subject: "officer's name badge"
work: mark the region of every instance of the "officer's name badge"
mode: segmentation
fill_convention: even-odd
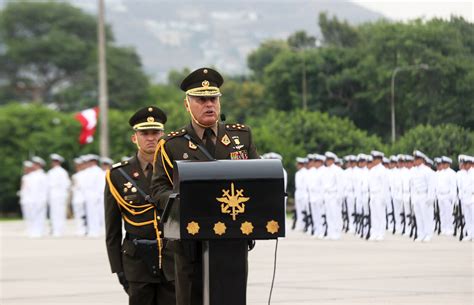
[[[246,150],[241,150],[239,151],[231,152],[230,155],[230,159],[233,160],[244,160],[248,159],[248,154]]]

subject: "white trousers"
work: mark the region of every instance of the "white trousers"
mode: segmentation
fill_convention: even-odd
[[[56,198],[51,198],[49,202],[50,216],[51,223],[53,236],[62,236],[64,232],[65,224],[66,220],[67,196],[61,197],[57,196]]]
[[[333,239],[338,239],[341,237],[342,227],[342,203],[340,199],[335,196],[329,196],[324,197],[325,206],[326,210],[326,214],[328,229],[328,238]]]
[[[474,204],[468,204],[462,203],[462,210],[465,220],[465,229],[469,237],[472,241],[473,237],[474,231],[473,232],[474,222],[474,217],[473,213],[474,208]]]
[[[386,200],[382,197],[375,196],[370,198],[371,222],[371,239],[383,239],[385,235],[386,218],[385,215]]]
[[[355,220],[355,216],[353,215],[355,212],[355,198],[353,195],[349,195],[346,200],[347,202],[347,207],[349,222],[349,232],[353,233],[354,231],[355,233],[355,226],[354,222]]]
[[[30,237],[40,237],[44,235],[45,233],[45,228],[47,212],[47,206],[45,202],[44,203],[40,202],[36,202],[29,205],[30,206],[31,226]]]
[[[101,198],[97,198],[91,197],[93,198],[86,198],[86,208],[87,236],[92,237],[98,237],[104,235],[102,224],[103,222],[102,217],[103,213],[99,209],[104,209],[103,202]]]
[[[415,211],[416,220],[417,224],[417,238],[420,239],[430,238],[433,236],[434,226],[434,222],[433,217],[434,213],[433,202],[426,197],[428,196],[421,194],[423,195],[417,195],[412,197],[413,203],[413,207]]]
[[[303,212],[308,211],[308,202],[309,198],[305,195],[298,192],[295,192],[295,198],[296,220],[296,224],[295,229],[300,231],[304,230],[305,227],[304,216]]]
[[[442,234],[451,235],[453,234],[454,230],[453,224],[454,220],[454,216],[452,215],[453,211],[453,206],[452,201],[448,198],[441,198],[443,197],[439,198],[438,199],[439,212],[440,216],[441,230]]]
[[[313,230],[314,230],[313,235],[318,236],[323,236],[325,232],[325,228],[323,225],[323,219],[322,217],[325,213],[325,208],[324,201],[323,198],[312,201],[311,204],[312,213],[313,225],[314,225]]]

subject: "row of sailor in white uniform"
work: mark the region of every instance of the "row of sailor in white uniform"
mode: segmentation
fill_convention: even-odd
[[[472,240],[473,230],[474,182],[474,157],[465,155],[459,155],[460,170],[456,172],[450,168],[452,160],[445,156],[436,159],[436,171],[432,170],[433,161],[420,151],[416,150],[412,155],[401,155],[385,158],[382,152],[372,151],[370,155],[363,154],[346,156],[343,169],[341,160],[333,152],[326,152],[325,155],[311,154],[304,158],[297,158],[297,171],[295,177],[295,199],[296,219],[294,229],[308,232],[316,237],[335,240],[339,239],[344,231],[355,233],[370,240],[384,240],[387,228],[393,233],[413,236],[416,241],[430,242],[435,231],[445,235],[453,235],[457,218],[452,214],[457,208],[462,207],[463,240]]]
[[[50,154],[51,168],[45,173],[46,162],[41,158],[36,156],[24,162],[24,173],[21,180],[21,187],[19,192],[20,202],[23,217],[26,223],[27,234],[31,237],[39,237],[51,234],[56,237],[64,235],[69,202],[72,206],[72,210],[75,221],[75,235],[82,236],[98,237],[104,234],[104,217],[103,198],[105,183],[105,169],[112,165],[112,160],[105,158],[101,159],[103,168],[98,166],[99,159],[97,155],[89,154],[74,159],[76,171],[70,179],[68,172],[61,166],[64,161],[63,157],[57,154]],[[47,217],[49,213],[50,225],[47,224]]]

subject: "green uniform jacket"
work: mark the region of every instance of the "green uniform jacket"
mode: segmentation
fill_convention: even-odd
[[[122,232],[122,222],[124,222],[126,232],[130,235],[143,239],[156,240],[156,231],[153,223],[142,226],[133,225],[123,220],[122,214],[131,221],[136,223],[152,221],[155,214],[153,208],[140,215],[134,215],[119,205],[112,193],[108,182],[105,189],[105,209],[106,243],[108,256],[112,271],[114,273],[124,271],[127,281],[139,282],[156,283],[174,280],[174,261],[173,254],[165,242],[162,253],[162,271],[159,270],[158,257],[156,259],[156,273],[146,266],[144,261],[137,251],[136,247],[130,239],[123,239]],[[135,205],[145,205],[146,203],[143,197],[117,169],[122,168],[137,185],[141,189],[147,194],[150,194],[150,185],[151,175],[147,178],[141,169],[140,164],[136,156],[128,160],[115,165],[110,171],[110,181],[123,199],[128,203]],[[141,209],[133,209],[138,212]],[[162,212],[157,212],[158,216]]]

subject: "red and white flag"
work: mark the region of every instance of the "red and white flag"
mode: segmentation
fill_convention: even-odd
[[[76,114],[75,117],[81,124],[82,128],[79,138],[79,143],[82,145],[87,144],[93,142],[93,136],[95,132],[97,123],[98,117],[99,108],[97,107],[86,109]]]

